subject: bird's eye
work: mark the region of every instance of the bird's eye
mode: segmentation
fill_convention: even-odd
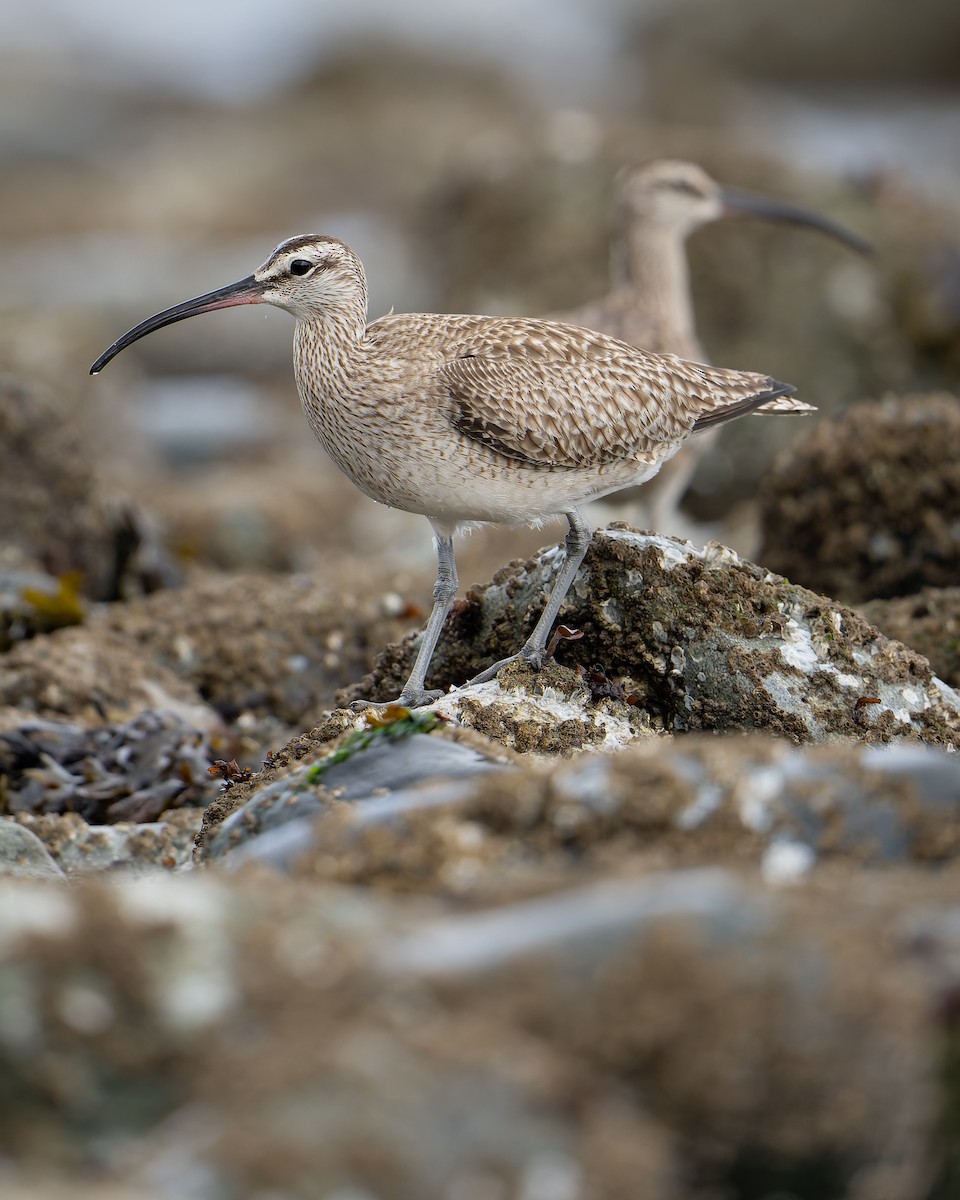
[[[308,260],[302,259],[294,259],[289,266],[289,273],[295,276],[304,276],[313,268],[314,264]]]
[[[698,188],[686,180],[678,179],[669,182],[668,186],[674,190],[686,194],[702,198],[702,194]]]

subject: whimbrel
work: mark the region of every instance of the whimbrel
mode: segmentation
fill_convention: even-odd
[[[546,318],[594,329],[629,344],[661,354],[675,354],[692,361],[708,361],[696,331],[685,244],[690,235],[704,225],[724,217],[751,215],[807,226],[840,241],[861,253],[869,253],[869,243],[831,220],[784,201],[721,186],[699,165],[681,160],[657,159],[621,170],[615,182],[610,267],[612,288],[606,295],[571,311],[551,314]],[[643,493],[651,526],[663,532],[675,533],[676,511],[699,461],[714,437],[706,434],[687,443]]]
[[[93,375],[132,342],[162,327],[197,314],[237,305],[270,302],[295,316],[294,369],[302,404],[313,430],[335,463],[367,496],[389,506],[428,517],[433,528],[438,559],[434,601],[413,668],[397,703],[418,707],[438,696],[424,688],[435,645],[459,585],[452,540],[457,531],[482,523],[535,524],[559,515],[567,518],[566,555],[544,609],[529,639],[514,657],[542,665],[551,627],[586,552],[591,532],[578,511],[579,504],[651,478],[691,433],[756,410],[809,411],[811,407],[791,398],[792,388],[765,375],[720,369],[648,353],[589,330],[541,320],[464,315],[398,314],[366,324],[366,281],[361,259],[335,237],[301,236],[282,242],[252,276],[155,314],[123,335],[91,366]],[[490,679],[509,658],[476,677]]]

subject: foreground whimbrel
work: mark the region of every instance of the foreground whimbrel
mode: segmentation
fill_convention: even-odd
[[[538,623],[517,657],[542,665],[549,631],[586,552],[591,532],[578,511],[579,504],[651,478],[690,433],[753,411],[810,411],[810,407],[789,397],[793,389],[764,375],[719,369],[647,353],[589,330],[533,319],[427,314],[390,315],[366,325],[366,279],[359,257],[338,238],[302,235],[281,243],[253,275],[152,316],[122,336],[91,366],[92,375],[138,338],[186,317],[230,306],[266,302],[285,309],[295,317],[294,366],[301,401],[314,432],[337,465],[366,495],[388,506],[427,516],[434,530],[438,565],[433,605],[411,674],[397,702],[415,708],[436,697],[423,688],[432,655],[458,585],[452,538],[457,531],[479,523],[534,524],[561,514],[569,521],[565,559]],[[490,679],[507,659],[476,678]]]
[[[550,314],[549,319],[587,327],[646,350],[699,362],[707,359],[696,333],[685,239],[702,226],[725,217],[756,216],[809,227],[842,242],[860,253],[869,253],[869,243],[833,221],[786,202],[721,186],[697,164],[680,160],[657,159],[621,170],[615,182],[611,244],[611,290],[604,296],[569,312]],[[677,509],[699,461],[713,439],[707,435],[688,442],[643,494],[650,522],[658,530],[672,533]]]

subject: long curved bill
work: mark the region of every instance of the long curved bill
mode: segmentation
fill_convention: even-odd
[[[232,306],[263,303],[262,285],[253,274],[237,282],[173,306],[148,318],[121,336],[94,362],[90,369],[91,376],[97,374],[119,353],[134,342],[158,329],[196,315]]]
[[[874,248],[863,238],[829,219],[795,205],[737,189],[724,188],[720,190],[725,215],[749,215],[802,225],[813,229],[842,242],[859,253],[869,256]]]

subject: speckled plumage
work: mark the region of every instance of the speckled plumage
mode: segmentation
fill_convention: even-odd
[[[706,415],[738,415],[740,405],[778,401],[788,410],[807,411],[809,407],[786,396],[790,389],[762,375],[718,369],[641,351],[589,330],[530,319],[404,313],[379,319],[359,332],[359,322],[301,322],[297,325],[295,355],[298,387],[308,419],[330,455],[367,495],[391,506],[422,513],[448,526],[461,521],[534,521],[652,476]]]
[[[724,215],[720,187],[701,167],[689,162],[659,159],[622,170],[615,180],[610,249],[611,291],[575,309],[550,315],[552,319],[597,330],[624,342],[656,353],[675,354],[690,361],[706,362],[706,354],[696,334],[685,241],[694,230]]]
[[[657,159],[622,170],[615,181],[610,255],[611,291],[573,310],[553,314],[548,318],[592,329],[634,346],[660,354],[672,354],[700,363],[708,359],[697,335],[685,243],[688,236],[703,225],[740,211],[810,225],[863,251],[866,247],[857,238],[829,221],[780,202],[724,189],[698,165],[680,160]],[[654,527],[670,532],[677,523],[676,510],[700,459],[714,440],[708,434],[686,442],[644,490],[641,498],[648,507],[648,519]],[[775,405],[762,405],[757,412],[782,411]]]
[[[808,411],[810,407],[790,397],[791,388],[764,375],[713,368],[643,351],[588,329],[533,319],[431,314],[390,315],[366,325],[366,279],[358,256],[337,238],[298,237],[281,244],[253,276],[153,316],[119,339],[94,365],[95,372],[132,341],[176,320],[229,305],[268,302],[295,315],[294,366],[301,401],[314,432],[338,466],[366,495],[389,506],[427,516],[435,530],[439,557],[435,601],[415,666],[399,701],[412,706],[425,702],[424,676],[458,584],[451,538],[460,527],[478,522],[533,523],[561,514],[568,519],[567,556],[546,607],[521,656],[542,663],[549,629],[589,543],[589,532],[576,507],[583,502],[650,478],[696,428],[773,404],[785,411]]]

